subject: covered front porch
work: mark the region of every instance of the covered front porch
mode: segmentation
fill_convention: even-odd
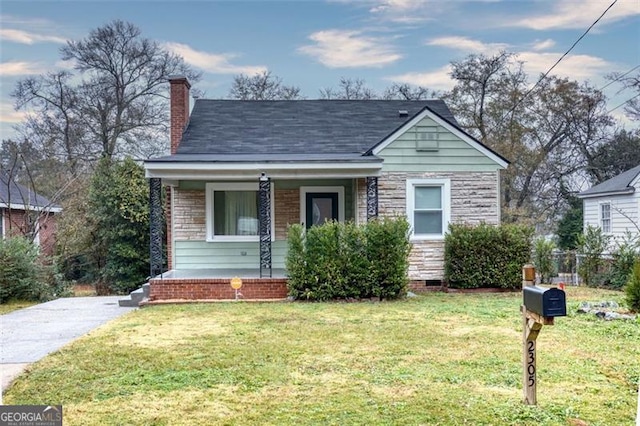
[[[380,166],[379,160],[336,162],[330,165],[325,162],[313,163],[313,168],[309,169],[308,159],[283,163],[235,164],[222,173],[218,162],[174,165],[168,171],[164,162],[146,164],[147,175],[150,179],[151,195],[151,277],[151,300],[183,300],[235,299],[236,294],[229,284],[233,277],[243,278],[242,297],[246,299],[278,299],[287,297],[285,262],[287,251],[287,232],[289,225],[298,223],[306,227],[329,220],[362,222],[377,215],[377,176]],[[167,250],[169,271],[162,273],[161,194],[162,185],[168,185]]]

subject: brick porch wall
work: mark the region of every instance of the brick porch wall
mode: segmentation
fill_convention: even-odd
[[[235,300],[235,290],[230,287],[230,278],[190,279],[179,278],[181,279],[151,279],[150,284],[150,301],[169,300]],[[243,299],[283,299],[287,297],[286,278],[256,278],[252,279],[246,278],[240,290]]]

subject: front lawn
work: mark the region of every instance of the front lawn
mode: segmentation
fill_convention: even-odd
[[[633,425],[640,371],[640,321],[607,322],[575,312],[580,300],[620,300],[623,294],[578,288],[567,288],[569,317],[557,319],[554,326],[544,326],[538,340],[538,407],[528,407],[521,404],[522,394],[520,294],[431,294],[398,302],[366,303],[224,303],[153,307],[135,311],[99,329],[31,367],[29,373],[18,379],[5,395],[4,404],[63,404],[65,425],[267,425],[411,425],[424,424]]]
[[[34,301],[16,300],[12,300],[5,303],[0,303],[0,315],[9,313],[13,311],[32,306],[39,302]]]

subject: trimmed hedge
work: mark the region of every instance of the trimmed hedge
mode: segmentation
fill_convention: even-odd
[[[481,288],[493,288],[516,289],[520,288],[522,284],[522,267],[530,261],[533,228],[519,225],[505,225],[497,226],[482,224],[474,226],[463,224],[451,224],[445,239],[445,277],[450,288],[466,289]]]
[[[398,298],[406,293],[409,250],[409,225],[405,218],[386,219],[377,220],[358,226],[351,222],[344,223],[330,222],[306,230],[299,224],[291,225],[288,234],[288,251],[286,259],[286,266],[288,273],[288,288],[289,296],[298,299],[325,301],[334,299],[378,297],[382,299]]]

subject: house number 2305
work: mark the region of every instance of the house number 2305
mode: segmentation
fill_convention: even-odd
[[[536,371],[535,364],[535,341],[528,341],[527,344],[528,344],[527,359],[528,386],[535,386],[535,375]]]

